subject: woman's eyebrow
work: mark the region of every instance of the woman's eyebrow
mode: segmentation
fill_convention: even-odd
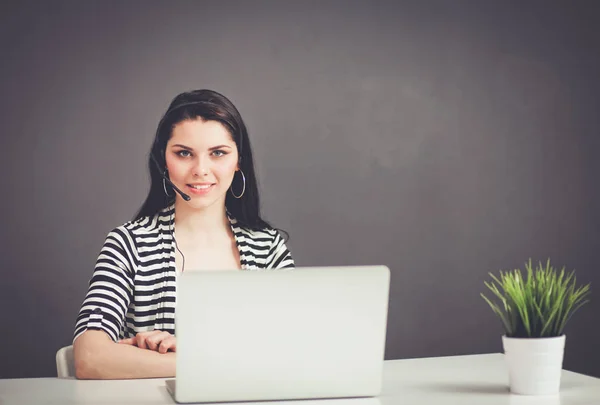
[[[209,148],[210,151],[213,151],[219,149],[227,148],[231,149],[232,147],[229,145],[221,144],[223,145],[219,145]],[[173,144],[172,147],[178,147],[191,151],[193,151],[193,148],[190,147],[182,144]]]
[[[175,147],[179,147],[183,148],[187,150],[193,151],[193,148],[180,144],[175,144],[171,146]]]
[[[230,148],[231,150],[231,146],[227,145],[223,145],[225,144],[221,145],[220,145],[209,148],[210,151],[217,150],[215,149]]]

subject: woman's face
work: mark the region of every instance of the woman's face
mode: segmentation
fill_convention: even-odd
[[[216,203],[224,206],[226,194],[232,182],[235,172],[238,168],[238,152],[237,147],[231,135],[219,121],[205,121],[199,118],[194,120],[187,120],[178,124],[173,128],[172,135],[166,146],[165,155],[169,178],[180,190],[192,198],[187,203],[198,209],[206,208]],[[181,199],[180,195],[176,193],[176,199]]]

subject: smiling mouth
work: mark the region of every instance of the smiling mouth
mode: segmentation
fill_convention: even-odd
[[[201,196],[208,195],[212,190],[215,185],[214,183],[210,184],[186,184],[188,192],[192,195]]]
[[[199,185],[194,185],[188,184],[189,187],[198,190],[205,190],[213,186],[213,184]]]

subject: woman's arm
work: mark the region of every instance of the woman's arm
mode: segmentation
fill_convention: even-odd
[[[162,354],[156,351],[144,349],[129,345],[115,343],[106,332],[99,330],[87,330],[74,341],[74,354],[76,375],[77,379],[124,379],[147,378],[175,377],[175,352],[170,352]]]
[[[131,344],[117,344],[129,304],[133,298],[134,270],[137,264],[135,241],[124,227],[119,227],[109,233],[99,254],[86,296],[79,313],[76,323],[74,342],[74,353],[76,377],[83,379],[117,379],[163,377],[171,377],[175,375],[175,354],[143,349]]]
[[[266,261],[266,269],[275,269],[294,268],[295,264],[291,254],[279,232],[275,230],[275,235],[272,243],[270,249],[269,254]]]

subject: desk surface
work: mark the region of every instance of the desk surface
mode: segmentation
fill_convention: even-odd
[[[600,404],[600,379],[563,370],[560,395],[547,397],[532,397],[511,395],[508,390],[508,377],[502,353],[481,355],[459,356],[385,361],[383,389],[381,396],[373,398],[267,402],[253,402],[252,405],[276,405],[280,404],[305,405],[392,405],[433,404],[456,405],[460,404],[495,405],[505,404],[516,405],[567,405]],[[71,379],[43,378],[28,379],[10,379],[0,380],[0,405],[55,404],[91,404],[132,405],[171,404],[175,403],[165,387],[165,379],[98,381],[83,381]]]

